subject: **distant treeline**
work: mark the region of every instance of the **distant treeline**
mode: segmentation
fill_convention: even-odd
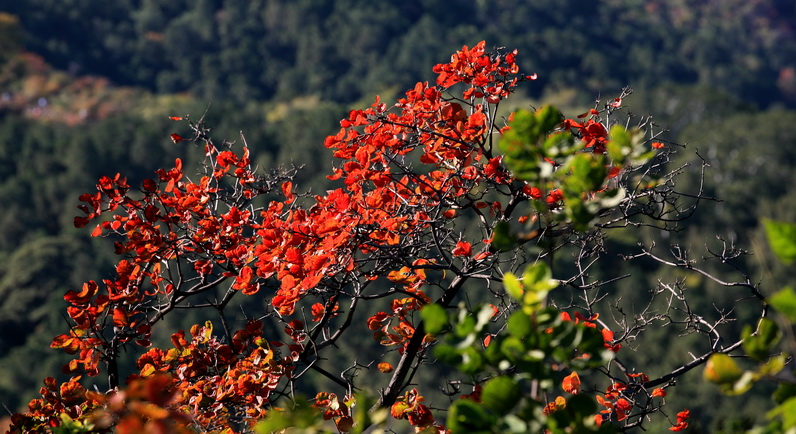
[[[446,60],[450,53],[464,44],[472,45],[482,39],[491,44],[520,48],[523,65],[540,73],[538,92],[577,87],[580,91],[613,92],[625,85],[648,88],[664,81],[712,85],[764,107],[777,103],[796,104],[796,16],[794,2],[733,0],[604,0],[583,2],[575,0],[405,0],[401,2],[349,0],[116,0],[30,0],[6,2],[0,8],[19,17],[26,32],[25,47],[44,56],[55,67],[76,73],[104,75],[117,84],[141,86],[160,93],[191,92],[202,98],[220,98],[238,101],[265,100],[311,94],[334,101],[350,102],[386,89],[402,89],[423,78],[427,67]]]

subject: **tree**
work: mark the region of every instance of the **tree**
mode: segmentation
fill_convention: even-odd
[[[248,143],[215,142],[202,119],[175,116],[191,133],[170,135],[176,147],[195,145],[205,153],[197,174],[183,167],[181,159],[133,189],[122,175],[100,177],[96,192],[82,195],[76,228],[96,225],[91,235],[113,238],[118,260],[115,276],[66,292],[70,329],[51,344],[75,356],[63,370],[74,377],[60,384],[50,377],[26,413],[13,416],[13,429],[116,430],[123,432],[186,430],[209,432],[267,431],[331,420],[339,431],[360,431],[384,420],[385,412],[429,432],[452,431],[609,430],[639,427],[654,413],[666,413],[664,398],[679,376],[705,363],[712,354],[732,352],[741,345],[725,331],[733,313],[724,311],[718,318],[691,308],[683,279],[661,282],[633,312],[608,297],[611,285],[625,277],[611,272],[617,260],[605,251],[613,233],[622,238],[677,231],[702,198],[699,190],[686,196],[675,190],[675,176],[683,170],[666,165],[676,145],[664,142],[652,121],[622,116],[622,101],[630,91],[571,120],[547,105],[534,111],[519,110],[504,118],[498,108],[518,87],[537,79],[518,70],[516,51],[488,50],[482,42],[454,53],[450,62],[435,66],[436,84],[420,82],[390,107],[378,98],[369,109],[351,111],[325,143],[337,161],[330,177],[338,186],[323,193],[302,192],[293,182],[298,168],[277,168],[262,174],[252,167]],[[620,348],[654,326],[682,328],[704,339],[699,355],[654,378],[622,362]],[[649,261],[712,277],[680,249],[669,259],[658,253],[652,239],[624,256],[627,262]],[[213,317],[183,330],[160,330],[170,319],[200,312]],[[747,305],[764,300],[747,276],[738,281],[718,283],[746,291]],[[425,369],[442,363],[449,367],[439,385],[418,385]],[[425,401],[440,387],[448,397],[432,405],[449,408],[446,417]],[[668,418],[675,432],[687,428],[688,410]],[[108,377],[107,393],[81,383],[102,374]],[[738,250],[727,245],[712,256],[731,264]],[[134,373],[123,372],[124,360],[138,350]],[[296,392],[316,393],[309,408]],[[337,349],[347,344],[360,348],[352,355]],[[369,406],[366,389],[379,397]],[[171,334],[166,346],[152,344]],[[323,391],[310,387],[325,382]]]

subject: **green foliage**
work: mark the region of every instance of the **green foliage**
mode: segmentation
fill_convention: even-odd
[[[546,264],[538,263],[525,268],[521,280],[509,272],[504,275],[504,289],[518,302],[520,308],[511,314],[504,329],[496,333],[490,332],[489,327],[493,309],[489,306],[483,306],[472,315],[461,305],[457,311],[446,313],[441,308],[427,307],[423,310],[423,318],[431,320],[439,342],[433,349],[437,359],[475,377],[488,377],[481,391],[481,403],[465,399],[456,400],[449,409],[446,426],[454,433],[476,432],[491,433],[536,431],[544,427],[552,429],[572,429],[594,432],[598,429],[591,420],[597,406],[591,397],[576,396],[569,400],[565,409],[548,417],[542,413],[543,404],[529,394],[532,382],[538,389],[536,393],[551,393],[561,379],[558,372],[564,365],[576,370],[585,370],[599,366],[612,356],[604,350],[602,334],[595,328],[562,320],[556,309],[542,306],[547,293],[558,285]],[[448,320],[453,326],[446,334]],[[589,354],[591,357],[575,357],[579,354]],[[609,423],[603,430],[610,430]]]
[[[559,125],[563,118],[560,112],[550,106],[545,106],[534,113],[527,110],[519,110],[515,112],[513,119],[509,124],[511,128],[504,133],[499,143],[500,149],[505,156],[505,160],[507,165],[518,179],[537,182],[547,178],[553,173],[553,167],[543,159],[550,154],[560,154],[560,149],[552,143],[547,146],[542,146],[549,134]],[[563,142],[572,143],[573,139],[565,137],[570,134],[562,132],[555,137],[555,143]]]
[[[75,434],[95,432],[95,427],[90,423],[74,420],[66,413],[61,414],[62,425],[61,425],[52,429],[53,434]]]
[[[723,393],[730,395],[746,393],[758,381],[764,378],[777,380],[776,375],[785,369],[790,357],[784,351],[794,349],[796,344],[790,334],[788,344],[781,347],[782,333],[774,320],[762,318],[754,330],[751,325],[745,326],[742,333],[744,350],[747,355],[758,363],[757,370],[742,370],[730,356],[722,353],[716,353],[711,355],[705,367],[704,374],[705,379],[719,385]],[[772,395],[772,399],[778,404],[765,415],[772,421],[769,425],[758,429],[753,432],[780,432],[796,430],[796,387],[784,381]],[[796,249],[796,225],[789,223],[764,220],[769,243],[776,256],[784,262],[791,262],[794,258],[793,253]],[[771,306],[787,320],[787,326],[791,328],[796,318],[796,294],[791,287],[787,287],[768,299]]]
[[[433,303],[423,307],[421,311],[421,316],[424,321],[426,332],[433,335],[437,334],[449,327],[447,314],[444,308],[438,304]]]
[[[256,425],[255,432],[259,434],[267,434],[284,430],[289,430],[286,432],[323,432],[319,426],[322,421],[321,412],[316,408],[312,406],[310,401],[305,398],[298,397],[291,406],[286,409],[270,411],[266,418]]]
[[[766,361],[772,353],[775,345],[779,342],[782,336],[775,322],[768,318],[762,318],[757,326],[756,332],[751,325],[746,325],[742,331],[743,343],[743,347],[746,354],[758,361]]]
[[[763,222],[770,245],[779,260],[786,264],[792,263],[796,258],[796,225],[791,223],[777,222],[766,219]]]
[[[773,295],[768,299],[769,303],[779,312],[783,314],[789,321],[796,322],[796,292],[790,287],[786,287]]]

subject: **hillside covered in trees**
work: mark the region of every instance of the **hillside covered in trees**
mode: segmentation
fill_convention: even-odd
[[[330,158],[320,150],[325,136],[335,132],[350,109],[368,107],[377,93],[387,102],[419,80],[427,80],[430,66],[447,61],[453,51],[484,39],[494,46],[519,48],[522,67],[539,75],[527,93],[513,96],[512,104],[526,108],[552,102],[573,117],[593,107],[595,99],[612,100],[626,87],[634,89],[622,104],[637,115],[652,115],[668,141],[684,144],[670,164],[683,168],[681,189],[693,192],[703,180],[705,200],[674,241],[699,252],[714,245],[716,235],[754,253],[740,264],[764,287],[792,280],[795,273],[774,263],[761,239],[760,218],[791,220],[796,213],[796,155],[796,5],[778,1],[660,1],[606,0],[591,2],[543,0],[536,1],[422,0],[395,2],[288,0],[227,1],[143,0],[98,1],[33,0],[0,4],[0,203],[0,370],[0,401],[11,410],[19,409],[37,392],[42,378],[60,370],[64,355],[47,349],[57,329],[63,328],[64,293],[90,278],[112,272],[107,240],[92,238],[72,226],[79,195],[91,190],[98,177],[121,172],[135,184],[188,153],[185,143],[173,143],[170,133],[185,134],[167,116],[203,117],[217,138],[250,143],[258,166],[304,165],[297,181],[306,189],[325,191]],[[767,395],[743,396],[744,406],[727,397],[716,405],[717,392],[698,379],[678,385],[678,396],[686,397],[704,432],[736,432],[762,413]],[[634,277],[616,285],[614,298],[633,303],[639,288],[654,286],[659,273],[651,263],[648,269],[627,269]],[[681,348],[668,348],[669,337],[661,331],[659,351],[636,355],[665,370]],[[690,291],[703,294],[702,303],[728,296],[707,280],[689,280]],[[628,252],[639,240],[619,240],[615,248]],[[660,236],[650,228],[650,240]],[[38,360],[31,374],[30,360]]]

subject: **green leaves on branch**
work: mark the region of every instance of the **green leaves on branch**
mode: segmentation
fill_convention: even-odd
[[[509,317],[506,329],[491,335],[486,327],[479,328],[480,320],[466,321],[460,317],[453,321],[452,333],[440,338],[441,342],[433,350],[438,360],[452,364],[458,369],[478,377],[492,377],[482,385],[480,404],[464,398],[454,402],[449,410],[446,426],[454,433],[510,433],[540,432],[546,427],[587,432],[597,427],[586,428],[596,409],[593,398],[579,395],[568,399],[566,411],[546,416],[542,411],[547,401],[534,399],[531,393],[531,382],[535,383],[539,396],[550,395],[561,379],[562,367],[567,366],[574,370],[581,370],[599,366],[606,362],[603,337],[597,329],[563,320],[554,308],[538,308],[531,315],[519,309]],[[462,337],[458,330],[481,330],[477,339]],[[474,327],[458,327],[457,323],[475,323]],[[586,353],[591,357],[577,357]],[[479,363],[480,370],[472,370]]]
[[[609,156],[614,166],[639,166],[651,160],[657,153],[653,150],[649,150],[643,146],[646,141],[645,135],[642,130],[635,128],[629,130],[620,125],[613,125],[610,130],[610,140],[606,146],[607,155]]]
[[[508,129],[504,131],[498,146],[504,155],[504,161],[515,177],[546,195],[555,195],[541,198],[534,203],[537,212],[543,213],[562,206],[558,201],[563,200],[563,212],[550,215],[554,220],[570,223],[576,231],[586,231],[593,225],[597,216],[603,211],[617,206],[625,197],[623,188],[605,189],[610,176],[616,176],[619,170],[636,167],[645,163],[656,155],[655,150],[650,151],[643,131],[636,129],[627,130],[619,125],[612,126],[609,136],[601,126],[596,130],[603,131],[598,143],[605,143],[605,150],[592,139],[587,142],[585,135],[581,141],[570,131],[568,125],[585,129],[584,125],[564,120],[559,111],[549,106],[545,106],[535,112],[520,110],[514,113]],[[599,125],[590,120],[588,125]]]
[[[766,318],[762,318],[758,324],[756,333],[751,325],[747,324],[742,331],[743,342],[743,346],[745,353],[755,360],[760,361],[765,361],[771,356],[780,340],[782,336],[776,324],[770,319]]]
[[[534,181],[549,177],[553,171],[553,166],[543,159],[547,156],[545,150],[554,150],[558,154],[562,149],[573,148],[574,138],[567,132],[556,134],[553,138],[548,138],[555,128],[559,126],[563,118],[560,112],[551,106],[545,106],[534,113],[526,110],[519,110],[514,112],[510,127],[503,135],[499,143],[499,148],[505,157],[505,161],[515,177],[521,180]]]
[[[441,306],[432,304],[424,307],[421,313],[427,332],[438,337],[439,341],[432,352],[438,360],[476,378],[489,378],[482,386],[480,403],[464,398],[453,403],[449,409],[446,425],[454,433],[469,433],[540,432],[544,427],[579,430],[586,433],[597,428],[586,424],[592,423],[596,405],[590,397],[573,397],[564,411],[548,416],[543,413],[546,401],[537,397],[550,394],[561,381],[562,367],[580,370],[601,366],[611,357],[605,349],[602,333],[595,328],[564,320],[556,309],[544,307],[543,302],[548,292],[559,285],[546,264],[542,262],[526,267],[521,278],[509,273],[504,274],[504,286],[508,294],[519,303],[520,308],[509,316],[505,328],[497,332],[490,332],[489,327],[493,316],[498,313],[493,306],[485,305],[471,312],[463,305],[455,309],[445,309]],[[532,381],[539,395],[531,396]]]
[[[744,393],[752,386],[752,375],[746,375],[732,358],[726,354],[722,353],[716,353],[711,355],[706,364],[703,374],[705,379],[720,386],[723,393],[732,395]]]
[[[549,267],[544,262],[538,262],[525,268],[521,282],[513,273],[508,272],[504,274],[503,281],[504,287],[507,293],[514,299],[521,303],[522,308],[525,313],[531,314],[540,308],[549,291],[555,288],[559,285],[558,281],[552,278],[552,273]]]

